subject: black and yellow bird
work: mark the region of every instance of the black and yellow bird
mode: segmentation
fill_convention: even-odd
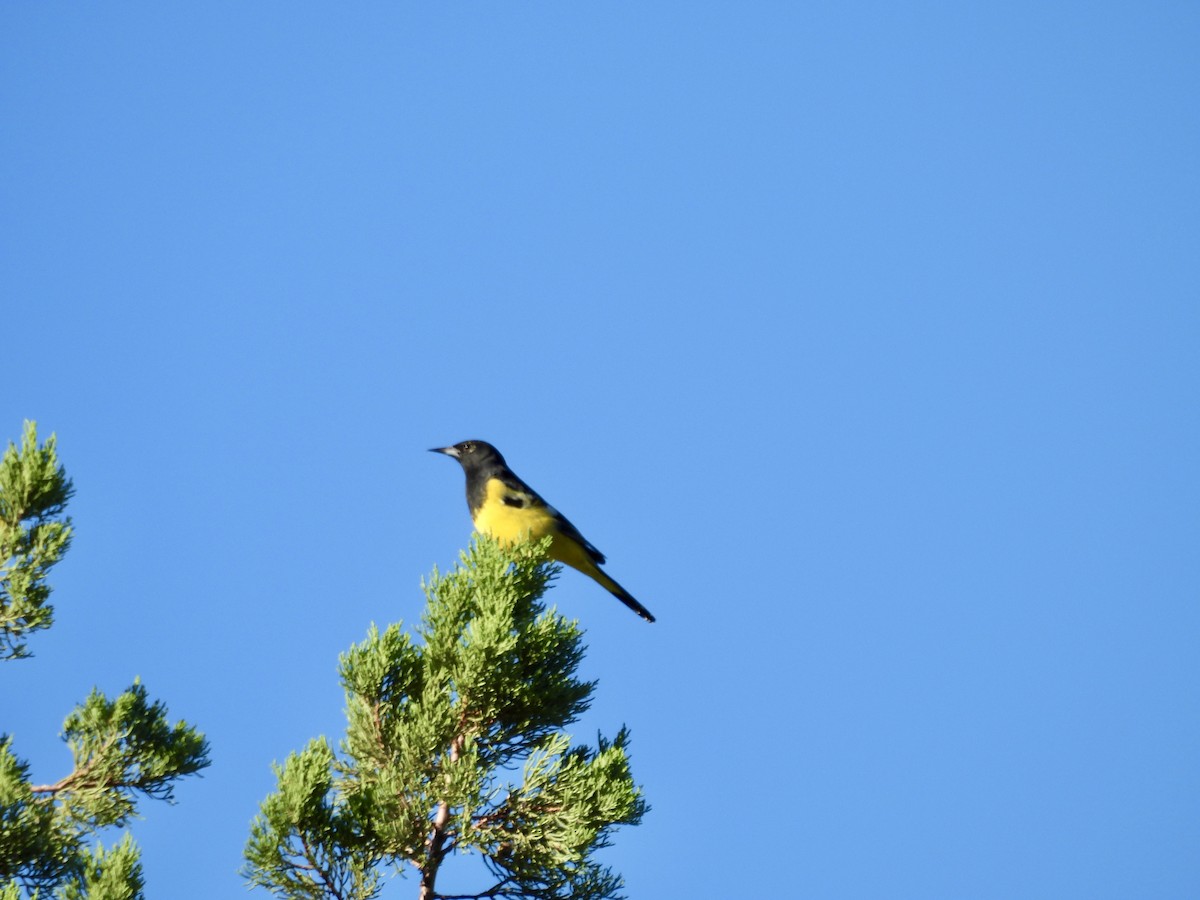
[[[588,575],[646,621],[654,623],[655,617],[620,585],[600,569],[606,558],[582,536],[578,529],[515,474],[494,446],[482,441],[468,440],[445,448],[433,448],[430,452],[443,453],[458,460],[466,474],[466,493],[469,510],[476,530],[504,543],[552,536],[549,556]]]

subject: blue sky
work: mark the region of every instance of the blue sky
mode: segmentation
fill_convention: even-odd
[[[65,772],[60,722],[94,684],[114,694],[135,678],[211,738],[213,766],[135,824],[152,897],[242,896],[239,855],[276,759],[344,726],[335,660],[369,625],[419,617],[421,576],[452,564],[471,531],[457,467],[424,451],[469,437],[485,439],[610,557],[609,570],[660,618],[650,627],[575,572],[564,573],[551,599],[585,624],[597,700],[576,736],[632,728],[634,769],[654,810],[604,854],[636,897],[1193,897],[1200,893],[1200,528],[1200,228],[1199,9],[1191,3],[1008,4],[258,4],[5,5],[0,11],[0,288],[4,324],[0,438],[18,438],[24,417],[55,433],[75,486],[76,545],[54,575],[58,625],[33,640],[34,660],[4,666],[0,726],[45,780]],[[387,898],[416,896],[413,879],[389,886]]]

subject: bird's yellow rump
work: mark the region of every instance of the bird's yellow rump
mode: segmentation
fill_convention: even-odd
[[[656,619],[647,609],[601,569],[606,559],[570,522],[513,473],[495,447],[483,441],[470,440],[430,451],[446,454],[458,460],[466,475],[466,490],[468,505],[476,530],[505,543],[551,536],[550,557],[588,575],[649,623]]]

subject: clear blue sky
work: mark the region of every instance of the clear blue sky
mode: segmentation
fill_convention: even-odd
[[[1200,229],[1200,7],[1185,2],[952,4],[640,3],[216,4],[5,4],[0,10],[0,438],[17,438],[24,417],[55,433],[76,489],[76,546],[54,575],[58,625],[33,639],[34,660],[3,667],[0,724],[44,780],[66,771],[60,721],[94,684],[115,694],[135,678],[210,737],[214,766],[136,824],[152,898],[236,897],[247,824],[272,786],[271,761],[343,726],[336,657],[370,625],[419,617],[421,575],[452,564],[471,531],[458,469],[425,449],[472,437],[485,439],[610,557],[610,571],[660,617],[648,626],[577,573],[565,572],[551,597],[585,625],[598,698],[576,737],[631,727],[635,771],[654,810],[605,854],[635,897],[1180,898],[1200,896]],[[412,879],[388,888],[387,898],[415,897]]]

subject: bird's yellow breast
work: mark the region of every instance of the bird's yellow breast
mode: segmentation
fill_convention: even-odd
[[[563,534],[554,510],[525,492],[514,489],[497,478],[487,480],[483,502],[473,512],[473,522],[477,531],[486,534],[503,543],[509,543],[552,536],[549,556],[605,582],[607,578],[590,559],[586,551],[578,542]]]
[[[484,499],[473,515],[473,522],[477,530],[503,542],[512,542],[533,538],[541,538],[556,531],[553,513],[543,504],[535,504],[532,498],[507,486],[500,479],[492,478],[487,481]],[[513,505],[504,501],[506,497],[523,505]]]

